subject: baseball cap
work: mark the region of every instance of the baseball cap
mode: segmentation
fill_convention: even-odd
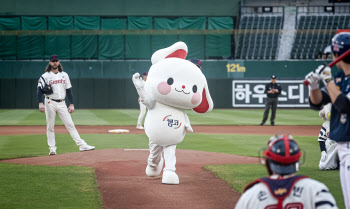
[[[50,61],[57,60],[59,61],[59,57],[56,55],[51,55],[50,57]]]
[[[273,75],[272,74],[271,79],[276,79],[276,77],[277,76]]]
[[[143,71],[142,76],[148,76],[148,72],[146,72],[148,71],[144,72]]]
[[[190,61],[194,64],[199,68],[202,69],[201,66],[201,61],[197,59],[191,59]]]

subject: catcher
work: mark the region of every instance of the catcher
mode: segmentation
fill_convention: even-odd
[[[293,140],[291,136],[281,135],[270,139],[269,146],[267,150],[262,153],[265,157],[263,162],[266,166],[268,172],[270,176],[268,177],[258,179],[247,185],[241,197],[235,207],[237,209],[285,209],[290,208],[303,209],[301,208],[314,209],[318,208],[327,209],[337,209],[336,201],[324,184],[304,176],[295,174],[299,166],[299,160],[301,156],[301,152],[297,143]]]

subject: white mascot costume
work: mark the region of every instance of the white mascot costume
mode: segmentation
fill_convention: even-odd
[[[144,125],[146,134],[149,139],[149,143],[150,153],[148,159],[148,165],[146,169],[147,176],[154,177],[159,175],[163,167],[163,162],[165,159],[165,165],[162,178],[162,183],[167,184],[179,184],[179,180],[178,176],[175,172],[176,159],[175,152],[177,144],[183,141],[187,129],[188,131],[193,132],[189,119],[184,109],[192,109],[199,113],[205,113],[213,110],[213,103],[208,88],[207,82],[205,76],[197,66],[189,61],[185,60],[188,51],[187,46],[184,42],[177,42],[171,46],[157,51],[151,57],[152,65],[149,71],[147,80],[143,88],[141,82],[139,73],[135,73],[132,78],[134,84],[142,102],[148,109]],[[164,152],[164,160],[161,153]]]

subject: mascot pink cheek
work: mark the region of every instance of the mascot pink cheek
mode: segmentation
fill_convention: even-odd
[[[191,102],[194,106],[195,105],[199,103],[201,99],[201,96],[199,92],[196,92],[192,97]]]
[[[168,82],[162,82],[158,84],[157,88],[160,94],[165,95],[167,95],[171,90],[171,86],[166,83]]]

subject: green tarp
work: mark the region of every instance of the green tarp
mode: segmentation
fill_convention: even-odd
[[[0,59],[16,59],[16,36],[0,36]]]
[[[21,17],[0,18],[0,30],[48,30],[44,36],[40,36],[41,32],[31,32],[26,36],[22,34],[16,37],[12,34],[8,33],[0,36],[0,59],[41,59],[55,53],[60,55],[62,58],[85,59],[150,59],[152,54],[157,50],[167,47],[178,41],[182,41],[186,43],[188,47],[187,59],[196,58],[200,59],[209,58],[226,58],[231,56],[231,36],[230,31],[234,26],[232,17],[171,17],[167,18],[159,17],[148,17],[130,16],[126,18],[101,18],[97,16],[60,16],[38,17],[25,16]],[[112,30],[128,30],[127,35]],[[148,30],[154,29],[151,35]],[[71,30],[65,32],[55,30]]]
[[[30,17],[24,16],[20,18],[22,19],[21,20],[22,30],[47,30],[47,18],[45,17]]]
[[[47,58],[53,54],[57,54],[61,59],[70,59],[71,55],[71,37],[69,36],[62,36],[50,35],[46,35],[45,38],[45,46],[44,57]]]
[[[19,35],[17,38],[17,49],[18,47],[17,55],[18,59],[42,59],[44,54],[44,45],[43,36],[23,36]]]
[[[134,59],[150,59],[151,57],[151,37],[150,35],[146,35],[140,34],[135,33],[135,34],[126,35],[125,58]],[[128,17],[128,30],[147,30],[152,29],[152,17]]]
[[[75,16],[74,19],[74,29],[79,30],[99,30],[100,28],[100,17],[96,16]]]
[[[178,40],[178,35],[174,34],[175,35],[172,35],[164,31],[164,34],[158,35],[152,35],[152,53],[153,53],[159,49],[168,47],[177,42]],[[154,18],[154,29],[157,30],[178,30],[179,28],[179,18]]]
[[[109,35],[107,31],[105,34],[107,35],[104,35],[102,30],[102,34],[99,37],[99,48],[98,59],[123,59],[124,57],[124,35]],[[119,19],[113,18],[115,19],[101,19],[101,29],[104,30],[125,30],[126,28],[126,19],[122,18],[117,18]]]
[[[101,21],[101,30],[123,30],[127,29],[126,19],[124,18],[102,18]]]
[[[48,29],[51,30],[73,30],[73,17],[71,16],[63,16],[61,17],[48,17]]]
[[[188,48],[188,53],[187,58],[190,59],[198,58],[199,59],[204,59],[204,51],[205,35],[191,34],[180,34],[179,36],[179,40],[184,42],[187,44]],[[184,30],[202,30],[206,28],[206,17],[182,17],[184,18],[179,18],[179,29]]]
[[[83,36],[79,35],[73,35],[71,36],[72,40],[72,51],[71,58],[76,59],[96,59],[97,57],[97,36],[95,35],[87,35]]]
[[[97,57],[97,44],[98,38],[97,40],[97,35],[72,35],[72,53],[71,58],[84,59],[96,59]],[[90,17],[82,16],[75,16],[74,19],[74,29],[77,30],[99,30],[100,28],[100,17],[94,16],[88,16]]]
[[[209,57],[227,57],[231,56],[231,35],[229,34],[220,34],[220,32],[221,31],[215,31],[219,34],[210,34],[210,31],[206,38],[206,56]],[[233,29],[234,26],[232,17],[209,17],[208,20],[208,29],[211,30],[229,29]]]
[[[20,30],[20,17],[13,17],[11,18],[0,18],[0,30]]]

